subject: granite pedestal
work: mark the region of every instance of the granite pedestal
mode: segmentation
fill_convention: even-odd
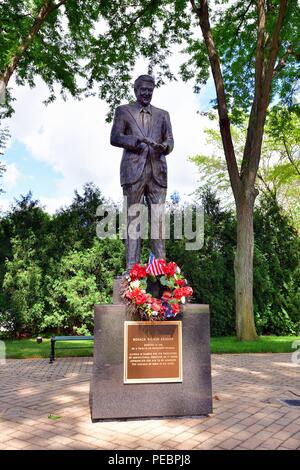
[[[210,349],[209,305],[189,304],[184,307],[182,326],[183,383],[165,383],[123,384],[124,354],[124,321],[128,320],[125,305],[120,304],[112,305],[95,305],[94,357],[93,374],[91,384],[91,409],[93,421],[102,420],[156,417],[188,416],[207,415],[212,412],[211,366]]]

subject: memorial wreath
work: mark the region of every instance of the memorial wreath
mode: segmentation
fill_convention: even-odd
[[[168,263],[162,259],[157,259],[151,254],[150,259],[148,264],[135,264],[127,275],[126,274],[122,283],[121,294],[129,308],[129,311],[133,316],[138,317],[142,320],[158,321],[163,320],[173,320],[181,311],[181,305],[185,303],[187,298],[191,297],[193,293],[193,289],[187,285],[187,281],[176,263],[172,261]],[[146,291],[149,284],[155,284],[159,283],[161,294],[159,297],[155,297],[150,293]]]

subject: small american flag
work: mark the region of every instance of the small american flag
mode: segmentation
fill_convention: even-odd
[[[147,274],[151,274],[155,276],[157,276],[163,274],[164,274],[164,272],[159,260],[156,259],[153,253],[150,253],[149,261],[148,265],[146,269]]]

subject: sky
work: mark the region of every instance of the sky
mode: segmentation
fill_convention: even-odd
[[[66,102],[59,98],[53,103],[46,106],[42,103],[48,96],[48,89],[42,81],[37,80],[36,88],[12,86],[12,93],[16,100],[14,104],[15,113],[8,122],[11,138],[3,159],[7,169],[1,182],[5,193],[0,195],[0,211],[6,211],[15,199],[32,191],[34,199],[38,199],[48,212],[53,213],[61,207],[70,203],[75,189],[80,192],[85,183],[92,182],[98,186],[104,196],[117,202],[121,200],[122,192],[120,185],[119,172],[122,149],[110,146],[110,137],[111,123],[105,123],[108,105],[96,97],[90,97],[80,101],[69,98]],[[196,189],[199,178],[196,167],[187,160],[188,156],[194,155],[207,151],[203,129],[212,126],[208,118],[196,112],[208,110],[210,100],[214,97],[213,86],[211,82],[197,95],[193,94],[192,83],[185,84],[179,80],[155,90],[152,101],[153,105],[166,110],[170,113],[175,143],[173,152],[167,156],[168,168],[168,199],[174,191],[178,191],[182,201],[190,199],[189,195]],[[145,64],[141,63],[136,66],[135,76],[146,72]]]

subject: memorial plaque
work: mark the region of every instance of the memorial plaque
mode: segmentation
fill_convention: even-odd
[[[124,383],[151,383],[174,382],[182,382],[182,321],[124,321]]]

